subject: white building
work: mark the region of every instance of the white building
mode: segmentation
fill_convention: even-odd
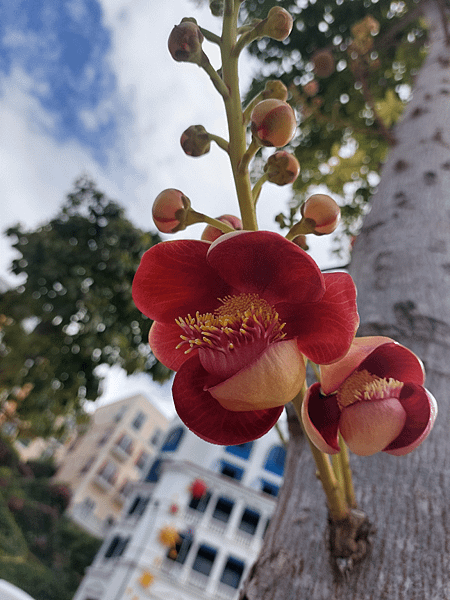
[[[111,530],[75,595],[73,600],[232,600],[238,596],[237,589],[257,557],[271,516],[274,510],[284,468],[285,450],[277,433],[273,430],[260,439],[246,444],[225,447],[212,445],[201,440],[193,434],[176,418],[169,429],[158,454],[144,480],[135,485],[122,514],[122,518]],[[175,550],[162,545],[159,535],[168,526],[175,528],[179,535]],[[205,484],[206,491],[201,498],[194,497],[190,488],[197,479]]]

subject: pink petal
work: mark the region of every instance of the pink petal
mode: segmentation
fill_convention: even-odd
[[[329,454],[337,454],[340,450],[338,439],[338,428],[340,416],[340,411],[337,403],[336,396],[323,396],[320,392],[320,384],[316,383],[309,387],[303,402],[301,415],[305,430],[309,438],[318,449]]]
[[[246,411],[267,409],[284,405],[292,400],[300,390],[305,380],[305,365],[303,357],[299,351],[295,339],[276,343],[271,345],[255,360],[249,365],[231,377],[209,389],[210,394],[226,409],[234,411]]]
[[[357,329],[359,322],[356,303],[356,289],[352,279],[348,274],[342,273],[325,274],[326,291],[322,299],[318,302],[305,304],[298,308],[295,314],[288,306],[281,304],[276,306],[280,316],[280,320],[286,322],[285,330],[289,337],[293,335],[297,337],[299,348],[307,358],[318,364],[326,364],[338,360],[348,351]]]
[[[377,347],[359,366],[360,370],[365,369],[373,374],[383,378],[393,378],[399,381],[412,383],[422,386],[425,379],[425,372],[421,360],[409,349],[395,342],[391,342]]]
[[[171,323],[178,317],[190,314],[211,312],[219,305],[218,298],[222,298],[233,291],[206,262],[206,254],[210,246],[207,242],[195,240],[174,240],[160,243],[148,250],[143,256],[133,282],[133,299],[138,309],[143,313],[155,321]]]
[[[344,408],[339,423],[339,428],[343,438],[351,451],[360,456],[370,456],[381,451],[393,440],[397,437],[402,430],[406,421],[406,412],[397,398],[386,398],[381,400],[357,402]]]
[[[329,394],[337,390],[342,383],[346,379],[357,369],[363,360],[375,350],[379,346],[384,344],[394,342],[390,338],[381,336],[369,336],[367,337],[359,337],[354,339],[348,352],[341,360],[330,365],[325,365],[320,367],[321,377],[321,387],[324,394]]]
[[[324,291],[323,276],[313,259],[299,247],[276,233],[264,231],[251,232],[245,231],[223,235],[210,246],[207,257],[208,263],[219,272],[222,278],[231,286],[243,293],[257,293],[271,304],[283,301],[290,303],[315,302],[321,298]]]
[[[230,411],[222,407],[204,387],[208,387],[210,377],[201,365],[198,356],[194,356],[183,364],[175,377],[172,391],[176,409],[178,414],[187,427],[202,439],[211,443],[222,445],[236,445],[257,439],[266,433],[275,425],[283,410],[282,406],[266,410],[239,412]]]
[[[186,346],[181,347],[177,351],[176,346],[181,342],[180,335],[182,332],[181,328],[176,324],[171,324],[154,322],[150,330],[149,337],[149,343],[153,353],[158,360],[167,367],[175,371],[177,371],[186,360],[195,354],[198,354],[198,350],[192,350],[189,354],[185,354]]]
[[[429,434],[434,424],[437,413],[437,403],[433,396],[427,390],[420,386],[408,383],[403,386],[400,396],[400,401],[407,414],[407,418],[403,429],[398,437],[384,449],[385,452],[395,455],[404,455],[415,449]]]

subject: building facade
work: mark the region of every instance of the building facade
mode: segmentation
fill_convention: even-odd
[[[85,433],[74,440],[68,449],[54,477],[56,481],[66,483],[71,488],[73,496],[66,514],[92,534],[103,537],[111,525],[119,518],[133,483],[141,479],[159,447],[164,434],[170,421],[143,395],[136,395],[104,406],[96,410],[92,418],[91,424]]]
[[[224,447],[211,445],[195,436],[176,418],[172,424],[152,464],[140,482],[135,485],[124,507],[121,520],[112,527],[73,600],[235,600],[238,588],[257,557],[281,486],[286,452],[277,433],[273,430],[261,439],[243,445]]]

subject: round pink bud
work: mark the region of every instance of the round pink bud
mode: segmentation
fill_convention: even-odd
[[[288,95],[288,90],[286,86],[282,82],[278,80],[269,80],[266,84],[262,94],[263,99],[278,99],[286,102]]]
[[[193,125],[184,131],[180,140],[181,145],[185,153],[190,156],[197,157],[201,156],[209,152],[210,148],[210,140],[209,135],[205,128],[201,125]]]
[[[315,75],[320,78],[325,78],[330,76],[334,72],[335,68],[335,61],[332,54],[329,50],[320,50],[313,55],[312,60]]]
[[[221,230],[211,225],[207,225],[201,236],[201,240],[212,242],[224,234]],[[236,230],[242,230],[242,224],[241,220],[237,217],[232,215],[227,214],[219,217],[216,219],[229,225]]]
[[[196,22],[189,20],[182,20],[180,24],[174,27],[169,37],[168,44],[169,51],[174,60],[181,62],[192,62],[198,64],[201,62],[202,50],[201,46],[204,38]]]
[[[267,173],[269,182],[282,186],[293,183],[298,176],[300,171],[300,164],[294,155],[285,151],[278,151],[269,157],[264,167],[264,171]]]
[[[324,194],[314,194],[302,205],[301,212],[303,218],[310,220],[314,223],[314,234],[319,235],[330,234],[335,230],[340,220],[340,208],[336,202],[329,196]]]
[[[293,19],[289,12],[278,6],[276,6],[271,8],[268,14],[264,30],[265,37],[266,36],[279,41],[282,41],[288,37],[292,30],[293,24]]]
[[[182,192],[176,189],[166,189],[159,194],[153,203],[152,212],[152,216],[155,224],[158,230],[163,233],[173,233],[184,229],[186,218],[190,208],[190,201]]]
[[[306,95],[306,96],[311,97],[315,96],[318,93],[319,89],[319,83],[315,79],[311,81],[310,81],[303,86],[303,90]]]
[[[295,134],[296,128],[296,119],[295,114],[291,106],[285,102],[277,99],[269,99],[259,102],[255,107],[251,116],[251,130],[253,135],[262,145],[267,146],[283,147],[291,141]]]

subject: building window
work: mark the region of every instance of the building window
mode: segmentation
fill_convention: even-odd
[[[144,512],[149,502],[150,498],[148,497],[137,496],[134,500],[129,509],[126,516],[132,516],[141,517]]]
[[[122,419],[127,410],[128,406],[124,405],[118,411],[114,417],[114,421],[116,422],[120,422]]]
[[[132,489],[134,484],[133,482],[128,480],[129,479],[125,479],[122,484],[119,490],[119,494],[124,498],[128,497]]]
[[[157,428],[154,432],[150,438],[149,443],[149,445],[153,446],[157,446],[160,442],[162,435],[163,431],[161,429]]]
[[[229,556],[220,580],[220,582],[233,588],[236,590],[239,586],[245,566],[244,562],[238,559]]]
[[[211,497],[211,494],[208,490],[202,497],[198,498],[192,496],[189,504],[189,508],[197,511],[201,513],[204,513]]]
[[[88,472],[95,460],[95,456],[91,456],[82,467],[79,472],[79,475],[81,475]]]
[[[105,553],[104,558],[113,558],[121,556],[125,550],[130,538],[123,538],[120,536],[115,536],[110,543]]]
[[[245,470],[241,468],[226,461],[222,460],[221,462],[220,471],[221,474],[239,481],[242,479]]]
[[[185,432],[184,428],[180,426],[173,430],[169,432],[165,440],[161,449],[161,452],[166,452],[173,451],[177,450]]]
[[[282,446],[275,446],[271,448],[269,453],[265,464],[264,469],[277,475],[282,476],[284,472],[284,468],[286,455],[286,449]]]
[[[97,443],[98,445],[99,446],[105,445],[107,441],[108,441],[112,434],[114,430],[114,427],[109,427],[103,434],[102,436]]]
[[[239,530],[254,536],[260,519],[260,514],[256,511],[246,507],[242,516],[241,521],[239,525]]]
[[[229,453],[239,457],[243,459],[248,460],[253,446],[253,442],[247,442],[239,445],[228,446],[224,449]]]
[[[152,482],[156,482],[159,480],[161,473],[162,464],[162,460],[160,459],[156,459],[153,463],[145,479],[145,481]]]
[[[124,434],[117,440],[116,445],[127,454],[131,456],[133,452],[133,442],[132,438],[128,435]]]
[[[184,564],[188,554],[193,542],[193,536],[189,533],[179,533],[179,541],[175,547],[175,552],[172,551],[174,550],[170,548],[166,556],[171,560],[180,564]]]
[[[139,454],[139,455],[135,463],[136,467],[141,470],[145,467],[147,463],[149,458],[149,454],[147,452],[143,451]]]
[[[146,415],[141,411],[139,411],[132,422],[132,427],[137,430],[140,430],[142,426],[146,419]]]
[[[206,576],[209,576],[217,553],[217,550],[206,545],[201,545],[198,550],[192,569],[197,572],[201,573]]]
[[[215,519],[225,523],[227,523],[229,519],[234,505],[233,501],[229,499],[224,497],[220,497],[217,501],[212,517]]]
[[[105,463],[102,467],[98,472],[98,476],[107,482],[111,485],[114,485],[117,479],[118,470],[115,464],[109,461],[109,462]]]
[[[80,505],[80,508],[84,515],[88,516],[88,515],[92,513],[95,508],[96,504],[95,501],[88,497],[85,497]]]
[[[272,496],[277,497],[279,492],[279,486],[276,485],[263,479],[261,481],[261,490],[265,493]]]

